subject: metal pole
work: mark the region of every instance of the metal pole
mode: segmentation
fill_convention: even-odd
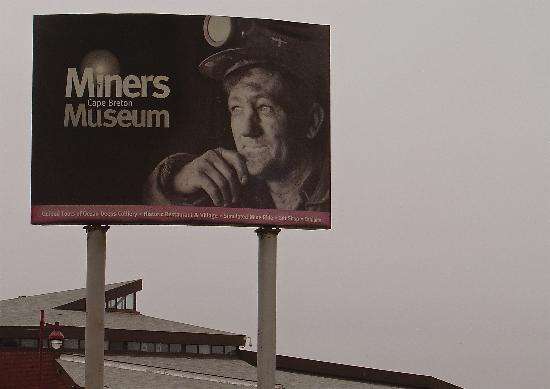
[[[276,260],[277,238],[280,229],[269,227],[261,227],[255,231],[259,238],[258,263],[258,336],[257,359],[257,367],[258,389],[275,389],[276,353]]]
[[[39,351],[39,389],[42,389],[42,361],[43,335],[45,323],[44,316],[44,310],[40,310],[40,322],[39,339],[38,343]]]
[[[106,233],[109,228],[108,226],[94,225],[84,227],[87,233],[87,267],[86,290],[86,317],[85,340],[85,385],[86,389],[103,389],[104,344],[105,287],[106,240]]]

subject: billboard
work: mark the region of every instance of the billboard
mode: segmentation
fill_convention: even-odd
[[[142,14],[117,14],[75,15],[46,15],[34,17],[32,133],[31,223],[36,224],[185,224],[255,226],[264,225],[294,228],[330,228],[330,133],[329,26],[258,19],[227,17]]]

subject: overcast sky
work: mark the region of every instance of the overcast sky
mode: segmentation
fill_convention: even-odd
[[[332,24],[332,79],[333,231],[282,231],[279,240],[278,277],[278,353],[295,356],[435,376],[467,388],[541,388],[550,386],[549,142],[550,62],[550,1],[213,1],[117,1],[49,1],[47,7],[40,2],[6,2],[0,15],[1,59],[1,178],[0,299],[85,286],[85,232],[78,226],[43,227],[30,225],[30,190],[32,13],[111,12],[149,12],[239,15]],[[139,308],[145,314],[250,335],[256,348],[257,239],[252,228],[113,226],[108,233],[107,281],[111,282],[143,278],[144,289],[138,300]]]

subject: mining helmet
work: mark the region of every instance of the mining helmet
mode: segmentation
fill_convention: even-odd
[[[329,78],[330,39],[329,34],[329,26],[270,20],[206,16],[203,26],[204,37],[212,46],[224,49],[209,56],[200,63],[199,70],[202,74],[212,79],[221,80],[234,71],[241,68],[256,65],[269,65],[290,73],[316,89],[327,87]]]

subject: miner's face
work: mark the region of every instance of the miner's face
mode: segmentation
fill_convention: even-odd
[[[283,83],[282,75],[278,72],[261,68],[252,68],[245,72],[236,84],[230,88],[228,98],[228,106],[231,118],[231,127],[237,150],[245,159],[250,175],[266,178],[287,172],[292,165],[292,160],[294,156],[292,134],[289,123],[288,110],[283,102],[288,94]]]

